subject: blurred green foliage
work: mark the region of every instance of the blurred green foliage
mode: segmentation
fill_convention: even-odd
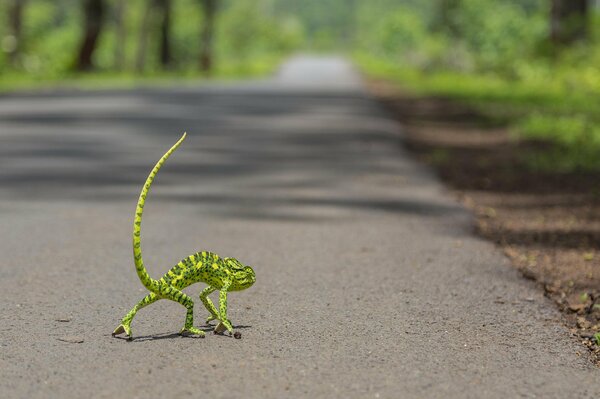
[[[509,127],[514,139],[519,140],[543,142],[548,144],[522,154],[527,165],[533,170],[561,172],[580,172],[600,171],[600,91],[580,81],[573,81],[569,76],[576,66],[561,65],[556,67],[554,76],[527,79],[510,77],[497,73],[486,72],[468,73],[451,70],[428,71],[408,66],[404,66],[363,55],[356,55],[356,60],[367,74],[392,81],[414,94],[440,96],[465,103],[475,108],[488,117],[489,124]]]
[[[95,76],[86,75],[84,80],[93,80],[103,77],[114,80],[132,80],[140,77],[140,72],[149,77],[198,76],[201,31],[204,21],[200,0],[172,0],[171,45],[174,63],[170,71],[162,71],[159,59],[159,32],[156,11],[144,20],[144,13],[153,0],[130,0],[123,2],[124,40],[120,43],[116,14],[117,4],[122,0],[106,0],[107,12],[104,25],[94,57],[96,67]],[[301,47],[304,42],[303,25],[292,15],[277,15],[272,0],[220,0],[215,29],[214,52],[216,67],[213,75],[221,77],[262,74],[276,67],[278,61],[288,53]],[[4,51],[0,51],[0,88],[30,82],[79,78],[72,70],[82,33],[82,0],[26,0],[24,8],[21,47],[18,65],[11,65],[7,53],[11,46],[9,24],[0,23],[0,41]],[[148,27],[147,48],[145,52],[143,72],[135,67],[144,21]],[[0,16],[3,22],[8,20],[9,1],[1,1],[0,6]],[[118,59],[117,47],[121,44],[123,59]]]
[[[395,80],[417,92],[447,96],[477,106],[494,121],[508,124],[516,139],[545,141],[553,144],[546,152],[529,156],[530,167],[563,170],[600,170],[600,85],[600,17],[599,2],[591,0],[587,39],[559,48],[550,41],[550,0],[256,0],[218,0],[214,45],[215,69],[211,75],[219,77],[260,75],[273,70],[286,55],[299,50],[344,52],[353,56],[367,73]],[[71,72],[82,32],[82,0],[25,0],[20,58],[16,65],[9,63],[8,54],[12,45],[9,23],[0,23],[0,89],[13,86],[38,85],[42,82],[73,80],[76,84],[113,81],[123,84],[143,79],[164,80],[199,77],[200,34],[205,23],[200,0],[172,0],[171,46],[173,62],[168,69],[162,67],[159,57],[160,34],[157,14],[147,18],[146,9],[153,0],[105,0],[108,7],[106,22],[94,58],[97,70],[83,78]],[[141,70],[136,66],[144,23],[150,26]],[[10,0],[0,1],[0,17],[7,21]],[[120,36],[116,10],[123,5],[123,32]]]
[[[509,126],[516,140],[540,141],[546,144],[535,151],[524,152],[526,164],[533,169],[563,172],[584,171],[600,171],[600,23],[600,9],[591,7],[588,39],[562,48],[553,47],[549,40],[550,18],[550,1],[530,0],[496,2],[489,0],[438,0],[434,2],[406,2],[391,8],[389,0],[372,0],[365,8],[358,25],[360,40],[353,56],[366,73],[393,80],[416,93],[442,96],[467,103],[490,117],[490,121]]]
[[[594,9],[589,41],[556,54],[548,49],[550,0],[434,0],[425,2],[417,0],[218,0],[215,41],[215,55],[220,67],[231,64],[227,69],[244,71],[256,60],[264,56],[268,58],[298,50],[350,51],[379,60],[425,71],[452,71],[464,73],[491,73],[518,80],[549,80],[554,83],[557,78],[575,86],[600,90],[600,49],[598,45],[600,14]],[[0,23],[0,37],[3,49],[0,53],[0,72],[23,70],[30,74],[50,77],[67,73],[71,69],[82,31],[82,0],[23,0],[24,10],[20,61],[16,68],[8,63],[7,52],[10,46],[10,24]],[[144,19],[145,11],[155,0],[103,0],[107,8],[106,21],[94,59],[101,71],[133,71],[143,25],[148,25],[148,47],[144,61],[144,71],[150,73],[160,71],[158,17],[153,14]],[[171,42],[175,69],[182,71],[196,71],[199,58],[201,29],[205,23],[200,0],[172,0]],[[0,1],[0,15],[4,23],[9,20],[9,4],[16,0]],[[120,4],[123,11],[123,37],[118,36],[117,10]],[[116,60],[118,46],[123,46],[123,60]]]
[[[238,1],[233,3],[220,18],[218,26],[218,37],[227,39],[221,42],[219,48],[223,58],[227,59],[242,73],[247,72],[252,59],[258,55],[271,54],[288,54],[302,45],[304,39],[302,27],[299,21],[290,16],[275,17],[272,10],[267,2],[262,2]]]

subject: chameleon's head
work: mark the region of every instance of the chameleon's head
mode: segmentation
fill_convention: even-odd
[[[256,279],[255,273],[251,266],[245,266],[240,262],[236,259],[232,258],[224,258],[225,261],[230,268],[232,272],[233,279],[232,284],[230,288],[231,291],[237,291],[247,289],[255,283]]]

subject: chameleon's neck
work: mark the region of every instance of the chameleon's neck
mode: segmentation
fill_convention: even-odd
[[[140,280],[145,287],[152,292],[156,292],[158,289],[158,282],[149,276],[143,262],[141,248],[141,226],[143,211],[146,199],[154,179],[163,164],[175,150],[176,150],[186,137],[186,133],[184,133],[182,137],[164,154],[154,167],[146,180],[139,197],[134,218],[133,235],[133,252],[136,271]]]

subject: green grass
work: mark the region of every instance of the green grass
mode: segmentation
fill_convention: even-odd
[[[524,154],[526,163],[531,169],[558,172],[600,171],[600,89],[597,85],[589,84],[591,76],[583,74],[580,80],[573,72],[574,67],[564,66],[553,66],[552,73],[546,73],[539,77],[534,74],[529,79],[509,78],[492,74],[471,74],[448,71],[423,71],[408,67],[404,67],[359,54],[355,59],[360,67],[367,75],[392,81],[413,94],[427,96],[440,96],[465,103],[477,109],[491,120],[509,126],[515,140],[534,140],[548,143],[543,150]]]
[[[80,88],[87,89],[110,88],[129,88],[143,85],[164,86],[181,83],[192,82],[196,83],[208,80],[199,70],[153,71],[140,74],[130,72],[120,73],[112,71],[99,70],[89,73],[71,73],[47,75],[39,74],[32,74],[21,71],[5,71],[0,74],[0,93],[4,93],[25,90],[34,90],[58,88]],[[231,80],[264,77],[274,72],[283,59],[283,55],[271,55],[251,58],[245,62],[226,60],[219,63],[209,78],[216,80]]]

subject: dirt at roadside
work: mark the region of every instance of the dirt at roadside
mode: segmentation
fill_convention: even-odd
[[[534,172],[525,166],[524,157],[544,148],[548,144],[537,142],[526,142],[513,140],[506,128],[494,127],[484,115],[462,104],[441,98],[412,96],[402,92],[395,85],[382,81],[370,81],[369,88],[405,127],[405,145],[421,159],[434,167],[440,176],[454,191],[463,204],[472,210],[476,216],[476,232],[499,245],[525,278],[537,281],[564,314],[565,321],[573,333],[591,353],[594,362],[600,366],[600,347],[593,336],[600,331],[600,174]]]

